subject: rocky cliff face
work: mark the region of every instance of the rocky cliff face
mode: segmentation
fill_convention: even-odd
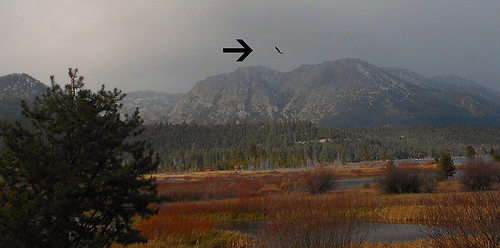
[[[194,121],[205,124],[215,124],[235,121],[266,120],[307,120],[331,126],[345,127],[420,124],[445,125],[443,124],[491,125],[500,120],[500,110],[493,99],[500,94],[494,93],[488,98],[485,94],[492,91],[479,88],[471,92],[472,87],[479,85],[459,83],[453,86],[455,90],[450,90],[450,84],[434,79],[430,79],[409,70],[396,68],[380,68],[359,59],[343,59],[315,65],[304,65],[284,74],[262,66],[241,68],[231,73],[210,77],[200,82],[190,91],[175,103],[168,115],[168,121],[173,123],[190,122]]]
[[[200,82],[191,90],[175,103],[171,111],[168,116],[168,121],[175,123],[188,122],[194,121],[199,123],[212,124],[244,120],[276,120],[281,118],[281,112],[284,102],[283,95],[274,85],[278,79],[282,77],[282,73],[261,66],[253,67],[240,68],[231,73],[210,77]]]

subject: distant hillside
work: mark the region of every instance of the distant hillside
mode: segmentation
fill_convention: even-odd
[[[470,95],[479,97],[484,99],[496,105],[500,108],[500,92],[493,90],[478,84],[471,80],[466,79],[459,77],[455,75],[447,74],[449,75],[443,75],[431,78],[433,81],[441,83],[444,90],[460,94]]]
[[[28,102],[33,102],[34,98],[46,92],[47,86],[38,80],[25,73],[15,73],[0,77],[0,117],[7,118],[16,118],[21,116],[21,101],[24,100]],[[136,91],[128,93],[123,102],[123,113],[132,114],[136,108],[139,108],[141,116],[147,123],[156,123],[160,121],[165,121],[165,117],[170,110],[173,103],[184,94],[172,94],[149,91]]]
[[[31,100],[35,97],[42,94],[46,92],[46,85],[42,83],[38,80],[25,73],[15,73],[7,75],[3,76],[0,76],[0,116],[6,118],[12,118],[19,117],[21,109],[20,105],[22,100]]]
[[[168,115],[168,121],[173,123],[192,122],[203,124],[214,124],[258,120],[268,121],[281,120],[310,121],[328,126],[347,127],[397,125],[473,125],[480,126],[500,124],[500,93],[491,90],[473,83],[459,83],[457,78],[450,78],[445,81],[441,78],[430,79],[406,69],[394,68],[380,68],[359,59],[348,59],[330,61],[315,65],[304,65],[284,74],[262,66],[240,68],[233,72],[210,77],[202,81],[175,103]]]
[[[163,93],[152,91],[136,91],[132,92],[129,92],[123,101],[123,112],[129,114],[133,114],[137,107],[143,120],[147,123],[156,123],[162,121],[166,121],[166,117],[172,106],[183,94],[175,94]]]

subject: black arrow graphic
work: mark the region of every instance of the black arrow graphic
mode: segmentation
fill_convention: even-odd
[[[242,46],[242,48],[223,48],[223,53],[244,53],[235,61],[238,62],[242,62],[253,50],[241,39],[236,39]]]

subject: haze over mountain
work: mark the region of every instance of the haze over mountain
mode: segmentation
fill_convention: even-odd
[[[138,107],[144,120],[150,123],[162,121],[174,123],[193,122],[204,124],[214,124],[258,120],[266,121],[287,120],[304,120],[329,126],[344,127],[399,125],[452,125],[497,126],[500,122],[500,93],[465,79],[452,75],[445,75],[432,78],[428,78],[410,70],[395,67],[381,68],[359,59],[347,58],[314,65],[303,65],[289,72],[279,72],[263,66],[242,67],[232,72],[209,77],[199,82],[187,94],[171,94],[148,91],[129,92],[124,101],[124,113],[131,113]],[[0,82],[8,81],[17,82],[2,90],[26,88],[25,84],[36,79],[25,80],[26,74],[12,74],[1,78]],[[21,90],[14,95],[30,95]]]
[[[435,0],[431,1],[399,1],[389,0],[367,1],[338,0],[332,1],[231,1],[209,0],[200,1],[172,0],[161,1],[3,1],[0,10],[0,36],[2,40],[0,48],[0,75],[16,72],[26,72],[40,80],[49,82],[48,75],[54,75],[58,82],[66,81],[67,67],[78,67],[87,80],[87,87],[98,91],[103,83],[110,89],[117,87],[128,93],[139,89],[173,93],[186,93],[199,81],[210,76],[234,71],[240,66],[254,66],[263,65],[281,72],[288,72],[304,64],[312,64],[349,57],[357,57],[378,66],[396,66],[413,70],[425,76],[432,76],[450,73],[467,78],[500,92],[500,31],[500,1]],[[241,54],[223,54],[222,48],[238,47],[240,37],[254,50],[242,63],[234,63]],[[274,50],[276,45],[285,55],[280,55]]]

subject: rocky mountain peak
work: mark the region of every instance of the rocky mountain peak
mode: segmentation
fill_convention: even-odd
[[[289,72],[281,73],[265,67],[242,67],[233,72],[208,78],[200,82],[174,105],[168,119],[174,123],[194,121],[201,123],[221,123],[254,119],[265,120],[285,119],[290,120],[306,120],[332,126],[368,126],[418,124],[434,124],[489,123],[500,118],[500,110],[496,109],[475,96],[459,95],[447,91],[441,84],[407,69],[393,68],[381,68],[357,58],[347,58],[333,61],[328,61],[315,65],[303,65]]]
[[[47,86],[36,79],[25,73],[14,73],[0,77],[0,96],[7,97],[15,97],[26,98],[38,95],[44,93],[46,90]]]

